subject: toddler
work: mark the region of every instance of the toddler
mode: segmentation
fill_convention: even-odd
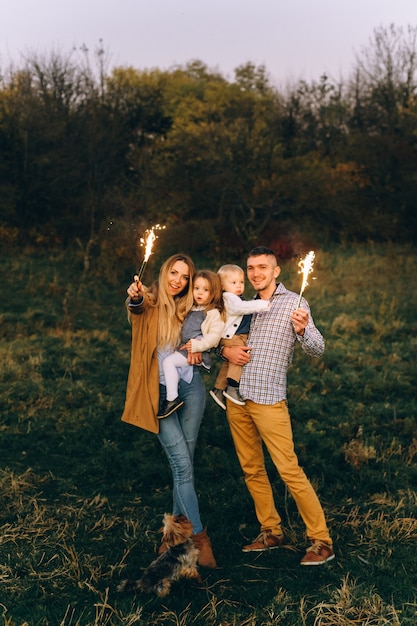
[[[233,264],[225,264],[217,271],[221,281],[226,315],[226,321],[220,342],[220,352],[224,346],[246,345],[251,319],[251,314],[260,312],[269,309],[269,300],[258,299],[245,302],[242,295],[244,291],[244,272],[242,268]],[[246,404],[239,393],[239,384],[242,367],[225,361],[222,365],[216,380],[214,389],[209,392],[212,397],[219,406],[226,410],[224,396],[236,404],[242,405]]]

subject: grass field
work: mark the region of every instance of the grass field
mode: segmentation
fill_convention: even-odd
[[[178,583],[164,600],[141,594],[125,595],[115,592],[120,577],[138,576],[155,555],[163,512],[171,510],[171,479],[167,463],[155,436],[121,422],[130,349],[130,335],[123,304],[130,271],[116,281],[82,276],[80,260],[61,253],[21,253],[1,256],[0,435],[0,624],[9,626],[176,625],[250,626],[415,625],[417,621],[417,423],[417,297],[416,292],[417,258],[412,248],[367,246],[316,251],[315,275],[305,293],[327,345],[324,357],[314,362],[297,350],[289,375],[289,403],[299,459],[317,489],[331,527],[337,558],[321,568],[301,568],[298,563],[306,547],[304,528],[292,500],[267,461],[289,543],[269,554],[244,555],[240,547],[259,532],[253,509],[236,458],[223,412],[209,399],[196,453],[196,482],[203,520],[211,537],[219,568],[202,572],[204,583],[200,588],[186,581]],[[281,277],[285,285],[298,291],[300,283],[296,261],[285,263]],[[214,372],[205,376],[208,389],[214,378]]]

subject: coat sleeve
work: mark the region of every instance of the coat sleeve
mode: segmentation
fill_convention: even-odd
[[[203,352],[217,346],[221,338],[225,324],[220,315],[219,311],[216,309],[209,310],[202,326],[202,338],[191,339],[191,353],[199,352]]]
[[[149,308],[140,315],[132,315],[131,321],[132,325],[132,338],[131,359],[127,384],[125,405],[122,417],[122,421],[155,433],[159,433],[159,420],[155,417],[158,411],[159,395],[159,377],[157,351],[156,347],[157,343],[158,313],[156,309]]]

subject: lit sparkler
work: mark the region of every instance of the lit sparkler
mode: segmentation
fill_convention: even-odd
[[[301,288],[297,305],[297,310],[300,306],[301,300],[305,287],[309,284],[307,280],[309,275],[313,270],[313,263],[315,255],[314,251],[310,251],[303,260],[302,258],[298,264],[300,268],[300,272],[303,276]]]
[[[149,258],[152,253],[153,244],[158,237],[155,233],[155,231],[162,230],[166,227],[159,224],[157,224],[144,232],[144,236],[140,238],[140,245],[145,247],[145,252],[143,261],[137,275],[139,280],[137,282],[141,281],[147,263]]]

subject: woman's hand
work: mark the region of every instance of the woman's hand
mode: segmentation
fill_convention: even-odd
[[[192,344],[190,339],[185,345],[180,346],[179,350],[187,350],[188,356],[187,355],[187,360],[189,365],[200,365],[202,362],[202,353],[200,352],[191,353],[192,348]]]
[[[134,282],[128,287],[127,292],[127,293],[132,300],[137,300],[142,299],[144,295],[142,282],[140,281],[139,280],[137,275],[135,275],[134,278]]]
[[[202,362],[202,354],[203,353],[199,352],[194,353],[188,352],[188,364],[191,365],[200,365]]]

